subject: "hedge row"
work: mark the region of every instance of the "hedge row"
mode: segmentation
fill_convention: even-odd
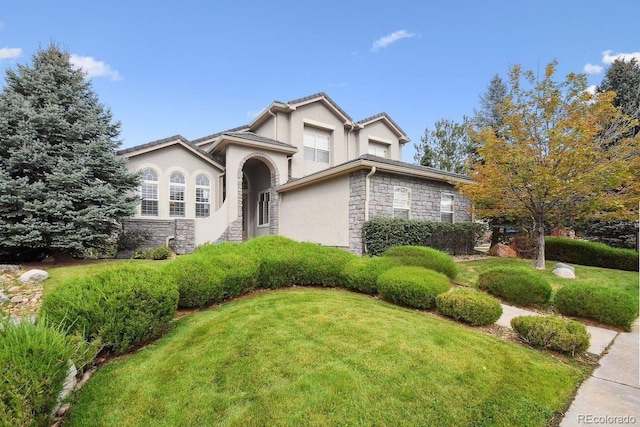
[[[572,239],[556,237],[547,237],[545,240],[545,251],[547,259],[576,264],[629,271],[639,271],[639,253],[630,249],[619,249],[611,247],[601,243]]]
[[[486,228],[484,224],[466,223],[452,224],[419,220],[410,220],[395,218],[378,217],[365,222],[363,229],[363,239],[367,254],[374,256],[380,255],[390,247],[399,246],[428,246],[453,255],[461,255],[472,254],[478,240]]]

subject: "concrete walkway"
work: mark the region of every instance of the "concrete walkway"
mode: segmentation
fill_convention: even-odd
[[[587,325],[587,330],[591,335],[588,352],[600,356],[608,348],[610,350],[599,360],[599,366],[588,379],[584,381],[560,424],[561,427],[572,427],[592,425],[606,426],[623,425],[640,425],[640,330],[637,319],[631,332],[621,333],[607,329]],[[501,326],[510,328],[510,320],[516,316],[541,314],[507,305],[503,305],[503,315],[496,323]]]

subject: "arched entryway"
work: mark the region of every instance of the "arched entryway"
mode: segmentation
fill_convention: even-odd
[[[272,234],[277,234],[277,196],[274,190],[276,179],[276,172],[272,162],[268,158],[261,156],[250,156],[241,166],[239,177],[241,181],[239,198],[241,207],[242,225],[242,240]]]

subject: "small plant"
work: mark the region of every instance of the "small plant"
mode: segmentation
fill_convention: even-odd
[[[498,300],[486,294],[472,289],[465,289],[461,288],[445,293],[441,294],[436,297],[436,305],[439,312],[449,317],[477,326],[493,324],[499,319],[502,314],[502,306]]]
[[[157,336],[165,329],[174,316],[177,307],[178,297],[177,286],[161,272],[148,268],[127,266],[110,269],[92,276],[71,279],[57,286],[45,295],[41,309],[41,315],[54,324],[59,325],[71,334],[80,334],[88,341],[99,339],[105,347],[117,353],[124,353],[133,347]]]
[[[21,322],[17,324],[10,322],[2,322],[0,326],[0,416],[3,426],[49,425],[51,413],[54,409],[68,373],[70,360],[75,355],[65,334],[39,321],[35,324],[28,322]]]
[[[154,248],[151,248],[140,250],[135,251],[133,257],[135,259],[165,260],[170,258],[174,255],[172,251],[167,245],[162,245]]]
[[[555,305],[560,313],[569,316],[574,316],[593,319],[608,325],[622,328],[629,331],[633,322],[638,316],[638,302],[636,298],[630,298],[629,295],[617,289],[585,284],[577,285],[566,285],[557,291],[555,298]]]
[[[436,296],[449,290],[451,285],[447,276],[438,272],[420,267],[410,266],[402,266],[389,269],[379,277],[377,285],[379,293],[382,297],[396,303],[416,308],[427,309],[434,306]]]
[[[494,295],[513,303],[525,306],[536,305],[543,305],[549,300],[552,290],[550,285],[543,276],[528,267],[510,266],[508,267],[496,267],[488,269],[481,273],[478,280],[479,288],[485,290]]]
[[[417,246],[396,246],[385,251],[384,256],[396,258],[402,265],[417,266],[443,273],[453,280],[457,276],[457,267],[453,258],[449,255],[432,248]]]
[[[556,316],[520,316],[512,319],[511,326],[525,342],[529,343],[533,347],[553,350],[573,355],[586,351],[589,346],[589,335],[584,325],[578,322],[566,319]]]
[[[364,256],[360,258],[354,258],[345,265],[343,272],[345,279],[344,285],[347,289],[354,290],[370,294],[374,294],[378,293],[377,282],[380,276],[389,269],[400,265],[399,261],[395,258],[379,257],[370,257]]]

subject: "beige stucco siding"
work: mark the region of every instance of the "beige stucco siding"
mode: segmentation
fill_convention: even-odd
[[[349,248],[349,176],[342,176],[310,186],[280,194],[280,234],[296,240],[316,242],[324,245]]]
[[[158,175],[158,217],[143,217],[151,219],[169,219],[169,179],[171,174],[177,171],[183,174],[186,180],[185,197],[185,218],[195,218],[195,179],[200,174],[204,174],[209,178],[211,185],[211,212],[215,211],[220,202],[217,198],[219,178],[221,171],[213,165],[182,146],[178,144],[158,150],[152,151],[129,158],[127,162],[127,169],[132,172],[138,172],[145,168],[153,168]],[[140,209],[138,205],[135,217],[140,217]]]

